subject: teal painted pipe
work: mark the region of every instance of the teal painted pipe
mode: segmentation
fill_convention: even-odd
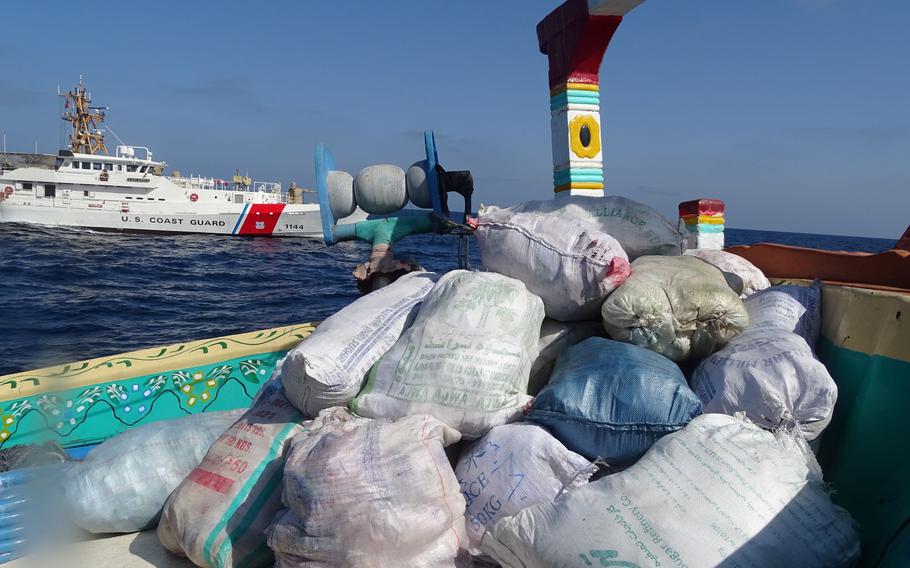
[[[413,215],[408,215],[363,221],[351,224],[337,225],[335,229],[335,237],[337,241],[358,240],[369,242],[374,245],[381,244],[392,244],[408,235],[433,232],[433,216],[428,213]]]

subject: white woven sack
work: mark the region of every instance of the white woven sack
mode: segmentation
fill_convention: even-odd
[[[83,461],[72,463],[58,481],[65,491],[67,508],[78,527],[93,533],[135,532],[154,526],[167,497],[201,461],[215,439],[245,412],[239,409],[230,411],[208,412],[142,425],[109,439],[91,451]]]
[[[583,221],[554,214],[532,213],[513,213],[507,210],[481,207],[478,218],[478,225],[475,232],[484,268],[520,280],[543,301],[547,317],[562,321],[576,321],[596,319],[602,300],[628,277],[630,271],[628,257],[619,244],[611,235],[591,228]]]
[[[722,271],[732,273],[741,279],[743,283],[743,289],[741,297],[745,298],[759,291],[767,288],[771,285],[768,279],[756,266],[746,259],[738,255],[721,250],[701,249],[688,249],[684,254],[698,258],[715,266]]]
[[[517,280],[493,273],[457,270],[445,274],[426,298],[413,324],[371,370],[367,385],[351,405],[352,411],[367,417],[393,419],[419,413],[428,413],[461,432],[466,439],[477,439],[494,426],[516,420],[531,397],[526,394],[530,368],[537,355],[540,327],[544,316],[542,301]]]
[[[617,240],[631,261],[643,255],[680,255],[685,248],[686,237],[677,227],[652,207],[621,196],[609,195],[602,197],[572,196],[560,196],[556,199],[523,202],[503,210],[513,213],[537,213],[550,214],[577,219],[587,224],[590,228],[610,235]],[[489,211],[496,209],[490,206]]]
[[[201,462],[171,494],[164,506],[157,533],[161,543],[168,551],[186,556],[195,564],[202,567],[223,568],[242,565],[252,568],[270,566],[274,558],[266,543],[265,531],[274,516],[281,508],[280,490],[283,473],[284,451],[288,440],[306,427],[303,415],[289,403],[277,381],[270,381],[263,387],[264,391],[255,404],[214,442]]]
[[[428,292],[432,289],[438,276],[433,273],[415,272],[403,276],[392,284],[360,298],[320,323],[312,334],[289,352],[282,367],[281,379],[289,400],[307,416],[314,417],[322,410],[330,407],[347,405],[357,394],[369,369],[397,340]]]
[[[466,501],[467,530],[472,554],[480,555],[479,547],[483,533],[499,519],[516,513],[522,509],[538,503],[552,501],[566,491],[585,484],[598,468],[583,457],[569,450],[544,428],[529,422],[520,422],[495,427],[465,450],[455,468],[455,473]]]
[[[837,386],[827,369],[815,356],[811,348],[803,338],[791,332],[772,328],[748,330],[735,337],[723,348],[700,363],[692,376],[692,388],[703,404],[704,412],[718,412],[732,415],[740,411],[758,425],[768,429],[797,425],[808,441],[815,440],[831,420],[838,391]]]
[[[275,549],[280,568],[295,566],[454,566],[466,543],[464,511],[465,503],[443,447],[459,440],[459,433],[426,414],[407,417],[394,423],[381,420],[363,420],[353,428],[331,431],[313,440],[308,436],[292,447],[285,470],[284,500],[289,509],[269,528],[269,544]]]
[[[821,284],[816,282],[809,286],[789,285],[774,286],[751,296],[744,301],[744,305],[749,315],[749,329],[780,329],[796,333],[804,338],[813,347],[817,344],[820,332],[821,316]]]
[[[538,504],[498,521],[483,537],[482,549],[506,567],[539,568],[557,566],[677,566],[700,567],[727,566],[811,566],[815,568],[846,568],[852,566],[860,555],[859,540],[849,515],[832,503],[823,486],[820,471],[804,441],[783,432],[776,436],[744,421],[720,414],[706,414],[693,419],[684,429],[663,437],[632,467],[568,492],[555,502]]]

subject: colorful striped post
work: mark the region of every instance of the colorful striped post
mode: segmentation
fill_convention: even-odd
[[[685,228],[685,233],[687,237],[687,249],[705,249],[722,250],[724,246],[724,216],[725,206],[723,201],[715,199],[699,199],[679,203],[680,229]]]
[[[540,51],[548,56],[549,74],[554,190],[557,196],[567,195],[604,196],[604,183],[600,118],[599,69],[605,50],[624,15],[645,0],[567,0],[536,25]]]

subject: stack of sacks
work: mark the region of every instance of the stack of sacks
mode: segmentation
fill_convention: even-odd
[[[813,313],[799,313],[796,307],[804,308],[792,295],[770,289],[747,299],[759,327],[750,327],[700,364],[693,375],[692,386],[704,405],[705,411],[732,414],[742,412],[759,426],[770,429],[797,426],[808,441],[816,439],[831,420],[837,396],[837,386],[827,369],[816,357],[806,339],[790,330],[799,327],[799,321],[817,321],[817,303]],[[813,287],[802,288],[811,294]]]
[[[709,413],[694,419],[683,430],[663,437],[638,462],[625,471],[608,476],[567,493],[555,502],[538,504],[498,521],[483,537],[481,549],[506,567],[568,566],[569,559],[577,566],[777,566],[810,566],[818,568],[846,568],[854,565],[860,555],[859,540],[849,515],[831,502],[823,485],[820,471],[805,443],[782,432],[776,436],[737,418]]]
[[[718,412],[732,415],[737,412],[744,412],[748,418],[760,426],[770,429],[797,426],[808,440],[814,440],[830,422],[837,397],[837,386],[824,365],[816,358],[807,342],[800,335],[777,329],[758,329],[745,332],[732,340],[728,345],[702,362],[693,374],[692,387],[703,403],[706,412]]]
[[[611,338],[649,348],[675,361],[704,358],[720,348],[747,326],[748,315],[738,294],[731,289],[720,270],[701,260],[690,256],[645,256],[632,262],[632,274],[603,304],[601,310],[605,330]]]
[[[274,516],[281,508],[281,486],[285,445],[289,439],[306,428],[303,415],[288,401],[277,381],[269,381],[254,405],[215,441],[201,462],[171,494],[164,506],[157,534],[162,545],[171,552],[186,556],[198,566],[216,568],[241,565],[253,568],[269,566],[275,560],[266,543],[265,531]]]
[[[305,435],[293,441],[285,470],[284,501],[288,508],[269,529],[268,542],[275,551],[279,568],[302,566],[455,566],[459,555],[465,556],[465,502],[443,447],[459,440],[460,434],[429,415],[412,415],[395,422],[357,419],[350,428],[336,428],[320,436]]]
[[[368,369],[395,343],[438,278],[434,273],[414,272],[401,277],[394,283],[360,298],[320,323],[313,334],[288,353],[281,368],[281,380],[289,400],[307,416],[314,417],[322,410],[333,406],[346,405],[358,394]]]
[[[75,524],[84,530],[94,533],[134,532],[155,526],[160,512],[169,495],[202,460],[212,443],[243,414],[243,410],[208,412],[176,419],[146,424],[109,439],[91,451],[85,460],[71,464],[59,480],[64,490],[66,508]]]
[[[712,199],[699,199],[680,203],[679,208],[680,223],[685,227],[687,243],[687,249],[701,249],[722,250],[724,246],[724,201]]]
[[[738,255],[721,250],[699,249],[686,250],[685,255],[693,256],[711,264],[723,272],[735,275],[742,283],[742,298],[748,297],[759,291],[770,287],[770,282],[757,267],[746,259]]]
[[[393,419],[426,412],[461,432],[466,439],[477,439],[494,426],[516,420],[530,397],[526,394],[530,369],[538,354],[537,348],[544,311],[542,301],[517,280],[497,274],[457,270],[445,274],[425,299],[413,324],[371,370],[367,384],[351,405],[353,411],[365,417]]]
[[[498,519],[512,515],[525,508],[538,503],[551,502],[566,491],[586,484],[597,468],[581,456],[569,450],[542,427],[525,422],[496,426],[465,450],[454,470],[466,502],[467,529],[471,555],[480,555],[479,546],[483,535]]]
[[[790,285],[780,285],[769,288],[746,299],[744,304],[749,316],[749,329],[779,329],[796,333],[802,337],[813,347],[817,344],[820,331],[821,309],[821,284],[817,281],[808,286]]]
[[[528,418],[547,427],[566,447],[590,459],[601,459],[612,465],[623,465],[633,462],[661,437],[682,428],[702,411],[701,404],[689,388],[685,378],[675,363],[647,349],[601,338],[590,338],[568,349],[559,357],[549,384],[534,399]]]
[[[644,255],[680,255],[685,248],[685,235],[672,223],[651,207],[620,196],[591,197],[585,196],[568,196],[550,200],[525,202],[505,209],[490,207],[483,208],[484,214],[491,215],[526,213],[545,214],[549,218],[566,217],[583,221],[591,230],[608,234],[618,241],[630,261]]]
[[[484,267],[488,270],[520,280],[543,301],[547,317],[562,321],[590,320],[596,318],[603,300],[629,276],[628,257],[614,238],[606,233],[591,229],[580,220],[543,213],[516,213],[498,208],[481,207],[475,233]]]
[[[548,383],[558,356],[569,347],[589,337],[602,336],[604,332],[602,322],[598,321],[580,322],[561,322],[549,319],[545,319],[542,324],[538,344],[539,354],[532,364],[527,391],[529,395],[534,396]]]

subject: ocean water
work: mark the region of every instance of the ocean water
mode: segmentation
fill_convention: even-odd
[[[359,296],[351,272],[355,265],[368,258],[369,248],[365,243],[341,243],[328,249],[319,240],[201,236],[159,236],[0,224],[0,375],[153,346],[323,319]],[[893,247],[893,240],[727,229],[727,245],[771,242],[834,250],[879,252]],[[399,257],[411,256],[428,269],[442,271],[457,268],[456,237],[423,235],[410,237],[395,247]],[[470,261],[473,267],[481,266],[477,249],[472,243]]]

